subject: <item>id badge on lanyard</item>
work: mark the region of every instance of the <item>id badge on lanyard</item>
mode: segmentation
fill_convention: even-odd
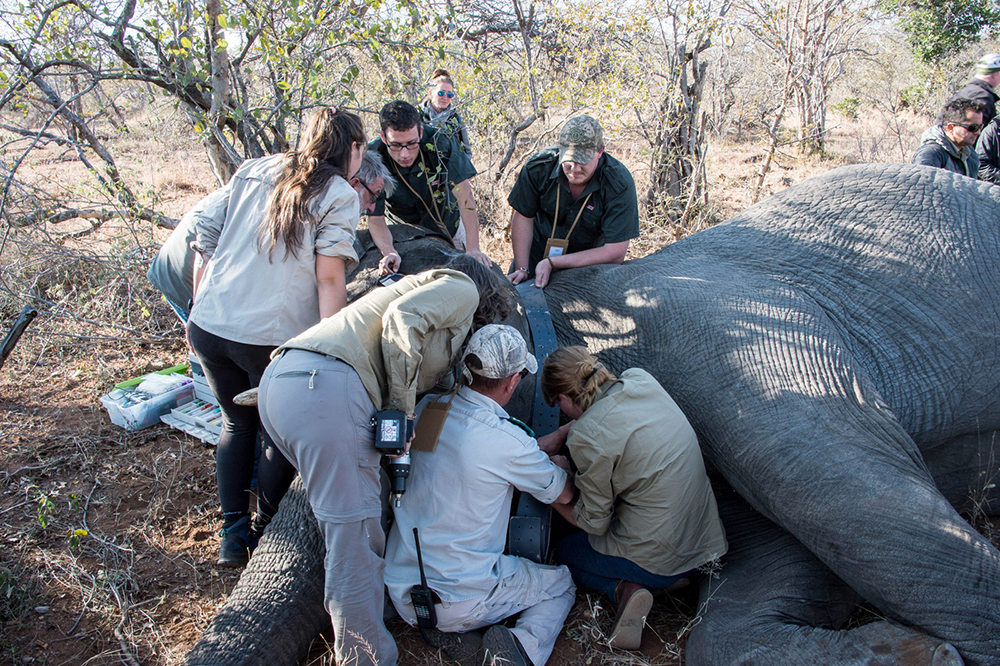
[[[549,238],[546,243],[543,255],[543,258],[551,258],[561,256],[567,252],[569,243],[568,239]]]
[[[559,212],[559,196],[560,192],[557,190],[556,204],[551,235],[547,240],[544,250],[543,259],[557,257],[567,253],[569,245],[569,239],[573,232],[592,194],[592,192],[584,199],[565,239],[560,239],[555,237],[556,228]]]

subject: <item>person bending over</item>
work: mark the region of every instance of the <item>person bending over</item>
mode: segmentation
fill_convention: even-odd
[[[607,263],[621,264],[624,260],[631,240],[639,235],[637,192],[631,174],[621,162],[605,152],[602,127],[590,116],[576,116],[566,121],[560,133],[558,145],[536,153],[524,165],[508,198],[512,210],[511,232],[513,267],[507,278],[515,285],[534,277],[536,287],[547,285],[553,271]]]
[[[359,262],[353,245],[360,212],[357,193],[348,182],[359,168],[366,149],[366,136],[359,116],[327,107],[316,111],[306,124],[295,151],[244,162],[229,181],[195,216],[196,239],[192,247],[201,254],[193,279],[194,301],[187,324],[188,338],[204,370],[208,382],[219,403],[223,423],[216,453],[216,473],[223,520],[218,565],[241,566],[247,562],[259,532],[251,529],[249,501],[260,422],[256,409],[235,404],[233,397],[257,385],[275,347],[343,307],[346,302],[346,272]],[[268,521],[277,505],[276,491],[294,472],[265,436],[258,471],[258,515]]]
[[[380,197],[367,221],[373,240],[384,256],[380,266],[384,275],[398,270],[401,262],[386,221],[421,226],[451,242],[456,248],[469,254],[488,267],[493,262],[480,250],[478,213],[470,182],[476,171],[467,155],[459,149],[458,143],[440,130],[423,124],[418,110],[406,101],[396,100],[385,105],[379,115],[381,130],[380,136],[369,144],[369,149],[378,153],[400,184],[391,196]]]
[[[257,398],[261,421],[277,448],[299,472],[326,545],[325,603],[333,624],[337,664],[394,666],[398,657],[395,643],[383,623],[383,553],[385,538],[380,522],[380,456],[374,445],[372,417],[382,409],[401,410],[412,418],[417,396],[431,389],[454,365],[470,330],[507,316],[510,306],[502,278],[466,255],[459,255],[444,268],[405,277],[389,286],[379,287],[278,348],[263,376]]]

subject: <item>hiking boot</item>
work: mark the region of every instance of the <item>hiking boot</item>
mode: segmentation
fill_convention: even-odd
[[[218,536],[222,537],[217,565],[225,567],[241,567],[247,564],[252,551],[251,522],[250,516],[245,515],[229,527],[221,530]]]
[[[442,649],[449,658],[457,662],[462,666],[483,666],[484,660],[483,639],[481,635],[474,631],[462,633],[447,633],[434,629],[425,629],[421,631],[425,640],[429,645]]]
[[[619,585],[618,600],[618,615],[610,633],[609,646],[621,649],[637,650],[641,647],[642,633],[646,619],[651,608],[653,599],[650,591],[635,583],[624,581]]]
[[[486,658],[485,663],[489,666],[533,666],[516,636],[506,627],[498,624],[489,628],[482,637],[483,646]]]

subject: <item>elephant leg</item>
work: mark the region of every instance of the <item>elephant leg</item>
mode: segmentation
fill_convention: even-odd
[[[325,546],[300,478],[296,477],[235,588],[184,662],[185,666],[292,666],[302,662],[312,640],[331,624],[324,606],[324,562]]]
[[[1000,432],[991,431],[961,436],[940,444],[921,447],[924,460],[939,490],[955,509],[965,514],[993,516],[1000,515],[1000,492],[996,489],[1000,478]]]
[[[722,482],[714,485],[730,548],[717,574],[702,581],[699,621],[691,632],[686,651],[686,663],[692,666],[714,666],[728,664],[772,666],[819,664],[826,666],[958,666],[963,663],[956,649],[942,641],[890,622],[877,622],[851,629],[841,629],[861,598],[787,532],[757,513]]]
[[[750,446],[738,462],[740,473],[726,475],[751,504],[795,537],[838,576],[886,615],[955,645],[968,665],[1000,664],[1000,553],[960,515],[937,489],[914,444],[892,413],[870,397],[859,402],[843,397],[803,399],[794,413],[803,414],[801,421],[783,431],[768,430],[766,445]]]

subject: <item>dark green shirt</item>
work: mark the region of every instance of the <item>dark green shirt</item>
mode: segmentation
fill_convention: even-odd
[[[552,236],[557,191],[561,191],[555,237],[565,240],[587,194],[592,194],[569,240],[569,253],[600,247],[606,243],[623,242],[639,236],[637,192],[631,174],[621,162],[606,153],[599,159],[598,166],[579,199],[573,200],[569,185],[558,161],[559,147],[551,147],[533,155],[522,169],[508,198],[508,202],[515,211],[535,220],[528,267],[531,273],[542,258],[547,239]]]
[[[393,176],[399,181],[392,196],[387,198],[383,195],[377,199],[372,215],[384,215],[390,223],[406,223],[424,227],[443,236],[434,216],[439,215],[453,237],[460,222],[459,207],[453,192],[455,186],[472,177],[477,173],[468,156],[460,150],[456,141],[431,126],[424,125],[420,146],[423,162],[418,158],[411,167],[402,167],[393,160],[380,137],[371,142],[367,148],[377,151]],[[434,200],[430,199],[432,190],[434,194]]]

